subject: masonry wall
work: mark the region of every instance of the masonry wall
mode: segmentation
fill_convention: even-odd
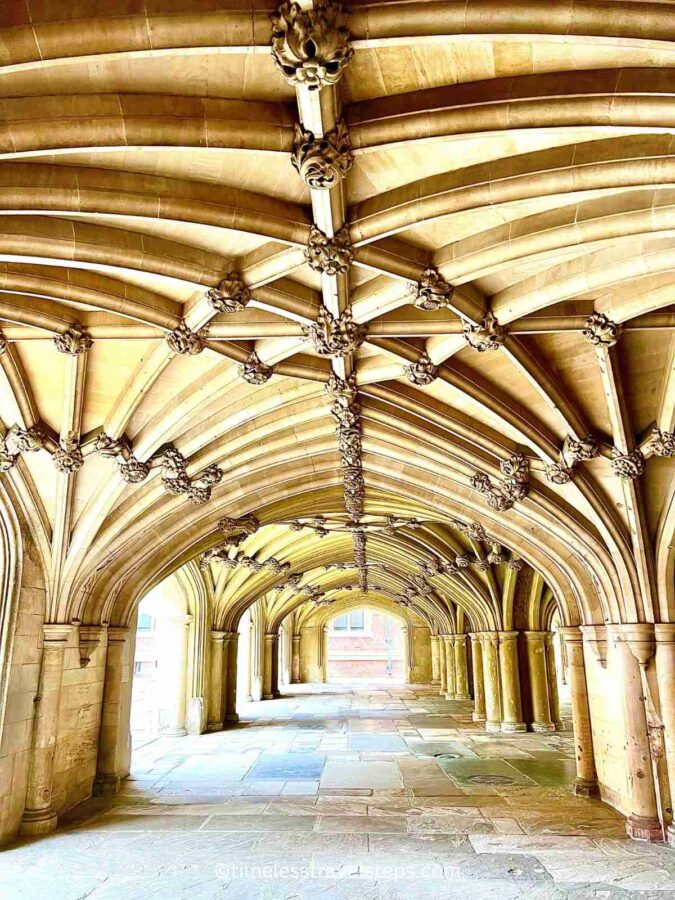
[[[28,537],[24,535],[26,551],[23,560],[18,604],[14,623],[4,721],[0,743],[0,843],[5,843],[15,836],[19,828],[25,803],[32,737],[35,700],[38,692],[43,626],[46,604],[45,590],[41,571],[34,548]]]

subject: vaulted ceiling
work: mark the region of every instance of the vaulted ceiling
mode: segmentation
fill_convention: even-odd
[[[48,574],[51,620],[125,621],[147,587],[216,546],[223,558],[277,559],[279,568],[204,562],[229,619],[293,574],[316,572],[315,585],[370,590],[374,584],[447,628],[457,605],[479,627],[496,627],[508,562],[522,558],[547,581],[567,621],[672,621],[675,512],[675,153],[675,8],[667,2],[355,2],[344,9],[308,1],[295,8],[241,0],[168,0],[59,3],[7,0],[0,10],[0,399],[3,483],[23,510]],[[472,560],[433,577],[433,596],[413,579],[463,554]],[[247,533],[219,521],[252,514],[257,524]],[[308,598],[281,592],[283,614]]]

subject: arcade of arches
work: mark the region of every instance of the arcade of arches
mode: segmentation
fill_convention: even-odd
[[[174,634],[176,663],[186,667],[185,696],[174,712],[189,735],[237,729],[237,692],[269,704],[284,683],[322,682],[326,671],[325,626],[335,615],[366,607],[394,616],[405,629],[405,681],[469,704],[475,724],[491,734],[552,733],[560,726],[556,658],[570,688],[577,795],[600,799],[623,815],[631,838],[668,843],[675,786],[675,181],[675,9],[669,1],[356,0],[343,8],[328,0],[276,5],[270,0],[6,0],[0,7],[0,360],[0,837],[51,832],[63,814],[90,796],[115,794],[130,772],[129,720],[137,605],[155,589],[182,597]],[[243,622],[251,653],[239,652]]]

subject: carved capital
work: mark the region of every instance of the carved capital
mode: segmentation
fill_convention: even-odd
[[[326,275],[333,276],[348,271],[354,259],[354,253],[349,234],[349,230],[346,225],[331,238],[327,237],[318,227],[312,224],[305,255],[308,265],[314,270]]]
[[[476,473],[470,480],[471,486],[485,496],[490,507],[499,511],[506,511],[512,508],[515,502],[524,498],[530,490],[529,477],[529,465],[526,457],[520,453],[515,453],[500,463],[500,469],[504,478],[498,483],[493,483],[489,477],[483,473]]]
[[[93,342],[91,338],[79,323],[73,323],[64,333],[55,335],[53,341],[58,352],[70,355],[79,355],[84,353],[91,348]]]
[[[499,543],[494,540],[491,544],[491,549],[487,556],[487,561],[493,565],[499,565],[507,563],[508,559],[507,555]]]
[[[209,289],[206,296],[215,311],[232,314],[243,310],[251,300],[251,293],[237,272],[229,272],[221,281],[217,287]]]
[[[303,10],[298,3],[283,2],[271,17],[272,27],[272,55],[275,63],[290,85],[304,85],[313,91],[337,83],[354,52],[349,43],[349,31],[347,25],[347,17],[341,5],[331,0],[315,3],[313,9]]]
[[[243,363],[238,366],[238,370],[241,377],[250,384],[255,385],[260,385],[266,383],[271,377],[273,373],[273,367],[267,365],[262,362],[256,353],[253,350],[247,357]]]
[[[645,470],[645,458],[639,449],[635,449],[627,454],[623,454],[615,448],[610,463],[614,474],[619,477],[626,480],[632,480],[643,474]]]
[[[317,139],[311,131],[306,131],[299,123],[295,126],[294,149],[291,161],[302,179],[312,190],[327,190],[338,184],[351,169],[353,162],[349,133],[344,123],[340,120],[334,130]]]
[[[650,437],[649,447],[653,454],[657,456],[671,458],[675,457],[675,432],[663,431],[655,427]]]
[[[303,326],[303,332],[313,345],[316,352],[321,356],[329,356],[339,358],[344,357],[357,350],[364,341],[366,333],[366,327],[356,323],[352,316],[351,308],[347,308],[337,320],[325,307],[321,307],[317,315],[316,322],[309,326]]]
[[[60,440],[60,446],[54,453],[52,459],[57,470],[65,474],[74,474],[83,466],[83,458],[77,434],[73,432],[66,438]]]
[[[434,365],[427,353],[424,351],[416,361],[405,367],[405,373],[407,380],[418,386],[425,386],[430,384],[438,377],[439,367]]]
[[[594,345],[608,347],[614,346],[617,342],[620,334],[620,326],[612,321],[603,313],[594,313],[586,319],[582,333],[583,337],[589,342]]]
[[[524,561],[518,557],[512,556],[507,560],[507,567],[513,571],[518,572],[522,570],[524,566]]]
[[[128,459],[123,459],[118,461],[118,469],[121,476],[124,481],[130,484],[135,484],[143,481],[149,476],[150,468],[148,464],[139,460],[131,453]]]
[[[196,355],[202,352],[205,346],[202,334],[201,332],[192,332],[183,320],[177,327],[166,335],[166,341],[171,351],[176,354],[181,355]]]
[[[4,439],[6,450],[11,454],[16,455],[27,452],[36,452],[45,448],[47,437],[45,431],[40,423],[36,423],[27,429],[22,429],[16,424],[12,426],[7,432]]]
[[[121,454],[126,447],[126,443],[121,439],[113,438],[102,431],[97,437],[94,443],[94,452],[95,452],[106,458],[114,458]]]
[[[504,328],[500,326],[492,311],[488,311],[481,323],[476,325],[464,320],[463,325],[463,335],[468,345],[479,352],[493,351],[499,349],[503,342],[505,334]]]
[[[454,292],[454,287],[445,280],[436,269],[430,267],[423,271],[417,284],[412,286],[409,293],[411,301],[416,308],[426,311],[433,311],[448,307]]]

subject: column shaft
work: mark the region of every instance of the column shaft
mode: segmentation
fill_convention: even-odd
[[[664,727],[664,740],[667,769],[671,800],[675,797],[675,625],[655,625],[656,651],[655,659],[661,708],[661,717]],[[671,824],[667,831],[668,843],[675,847],[675,824]]]
[[[529,631],[524,633],[527,641],[528,668],[529,675],[533,722],[532,723],[532,730],[536,732],[551,732],[555,730],[555,725],[552,719],[551,713],[548,684],[545,641],[547,632]]]
[[[239,717],[236,711],[237,681],[238,649],[238,642],[239,636],[237,632],[231,632],[226,637],[228,646],[227,653],[227,670],[226,691],[225,714],[225,721],[231,723],[235,723],[239,721]]]
[[[209,658],[209,689],[207,707],[207,732],[221,731],[223,727],[223,714],[224,710],[223,693],[224,685],[223,681],[224,669],[224,645],[225,633],[221,631],[211,631],[210,635]]]
[[[30,835],[46,834],[54,830],[57,824],[57,815],[52,805],[54,761],[58,732],[60,702],[65,648],[72,636],[75,626],[45,624],[43,651],[39,682],[39,700],[34,714],[32,740],[25,808],[21,825],[21,832]]]
[[[291,683],[295,684],[300,683],[300,634],[292,634],[292,654],[291,677]]]
[[[466,642],[467,638],[465,634],[456,634],[454,643],[455,683],[455,699],[466,700],[470,699],[468,683],[467,650]]]
[[[551,716],[557,730],[562,730],[563,724],[560,715],[560,706],[554,645],[554,636],[552,632],[547,632],[545,644],[547,669],[547,679],[549,690],[549,695],[551,712]]]
[[[474,710],[472,715],[473,721],[484,722],[486,718],[485,701],[485,691],[483,669],[483,657],[480,636],[478,633],[470,635],[471,643],[472,660],[474,687]]]
[[[507,632],[499,632],[499,661],[501,685],[502,711],[502,721],[501,730],[508,733],[526,732],[526,726],[523,720],[518,657],[518,632],[514,631]]]
[[[446,659],[446,699],[455,699],[456,687],[455,658],[454,653],[454,635],[444,636],[444,644]]]
[[[264,637],[263,654],[263,700],[269,700],[274,699],[274,674],[276,653],[278,644],[278,635],[265,633]]]
[[[488,632],[481,635],[483,654],[483,670],[485,690],[486,720],[486,731],[491,732],[501,731],[501,705],[498,651],[498,636],[496,632]]]
[[[438,656],[439,662],[439,670],[440,688],[439,692],[441,696],[445,696],[447,689],[447,657],[445,651],[445,635],[439,635],[438,640],[438,644],[439,652]]]
[[[432,679],[432,684],[436,684],[440,683],[440,676],[439,653],[438,644],[439,640],[438,636],[431,635],[430,642],[431,640],[431,657]]]
[[[97,796],[113,795],[118,791],[122,779],[130,773],[130,718],[132,687],[132,653],[133,635],[128,627],[110,626],[107,630],[107,644],[103,695],[96,775],[92,793]]]
[[[577,774],[573,792],[578,796],[597,797],[599,793],[594,757],[593,743],[586,677],[582,635],[578,626],[559,628],[564,643],[568,666],[567,670],[571,693],[572,715]]]

